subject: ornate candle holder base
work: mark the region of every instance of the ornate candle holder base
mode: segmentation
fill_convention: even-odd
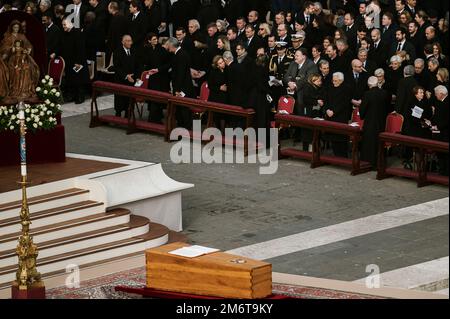
[[[46,299],[45,286],[43,281],[36,282],[34,283],[25,290],[20,290],[19,287],[18,282],[14,281],[11,288],[11,295],[12,299]]]

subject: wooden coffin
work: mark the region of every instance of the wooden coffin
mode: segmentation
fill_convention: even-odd
[[[272,294],[272,265],[268,263],[221,252],[217,252],[192,258],[185,257],[169,254],[172,250],[191,245],[184,243],[173,243],[146,250],[147,287],[152,289],[216,297],[250,299],[267,297]]]

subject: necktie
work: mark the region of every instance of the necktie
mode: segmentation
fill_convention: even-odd
[[[387,31],[387,27],[384,27],[383,29],[383,33],[385,33]]]
[[[348,32],[350,29],[349,25],[348,27],[347,25],[346,31]]]
[[[309,24],[309,15],[307,15],[306,18],[306,24]]]
[[[278,64],[281,64],[282,58],[278,58]]]
[[[377,49],[378,45],[376,42],[374,45],[374,49]]]
[[[355,73],[355,80],[357,84],[359,79],[359,74],[357,73]]]
[[[397,51],[401,51],[401,46],[402,46],[400,41],[398,44]]]
[[[128,49],[126,50],[127,56],[130,56],[130,50]]]
[[[132,20],[133,21],[136,19],[136,15],[133,15]]]

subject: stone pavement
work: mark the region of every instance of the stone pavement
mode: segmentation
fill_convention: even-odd
[[[310,170],[308,162],[297,160],[280,160],[278,172],[274,175],[259,175],[257,164],[173,164],[168,155],[173,144],[165,143],[161,136],[145,133],[126,135],[124,129],[106,126],[89,129],[89,114],[75,115],[84,112],[75,110],[80,106],[68,105],[64,108],[74,108],[62,119],[66,129],[67,152],[161,163],[167,175],[177,180],[196,184],[195,188],[185,192],[183,199],[183,216],[184,232],[193,243],[229,250],[375,215],[448,197],[448,188],[434,185],[418,189],[414,180],[395,178],[377,181],[373,172],[352,177],[347,169],[328,166]],[[358,280],[367,276],[366,265],[376,264],[382,273],[446,257],[449,253],[448,238],[448,213],[415,222],[406,222],[400,226],[370,233],[271,258],[274,271],[279,272],[350,281]],[[448,268],[445,277],[448,289]],[[112,114],[112,109],[104,111]]]

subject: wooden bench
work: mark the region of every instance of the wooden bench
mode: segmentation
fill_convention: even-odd
[[[420,138],[398,134],[388,133],[384,132],[379,135],[379,142],[378,165],[377,179],[381,180],[391,176],[398,176],[410,178],[417,180],[418,187],[422,187],[434,183],[445,185],[449,185],[449,177],[427,172],[426,158],[426,154],[432,152],[449,154],[449,143],[428,139]],[[391,167],[387,167],[385,149],[387,144],[400,145],[406,146],[415,149],[418,155],[417,158],[417,171],[410,170],[402,168]]]
[[[359,143],[362,137],[362,129],[357,126],[352,126],[347,124],[323,120],[316,120],[312,118],[294,115],[275,114],[275,119],[277,127],[283,125],[309,129],[313,131],[312,152],[301,151],[297,149],[291,148],[281,149],[281,144],[279,141],[279,157],[292,157],[304,159],[311,161],[311,168],[315,168],[327,164],[347,167],[351,167],[351,175],[357,175],[369,171],[371,167],[370,163],[360,161],[359,152]],[[320,141],[320,133],[331,133],[349,136],[349,138],[352,143],[352,154],[351,159],[333,156],[326,156],[321,154]]]
[[[208,113],[208,117],[206,126],[209,128],[214,126],[214,114],[222,114],[236,116],[245,119],[245,123],[244,130],[253,127],[255,114],[255,110],[251,108],[247,109],[237,106],[200,100],[191,98],[181,97],[171,97],[169,102],[170,106],[169,123],[169,131],[172,131],[176,126],[176,110],[181,107],[188,108],[193,112],[197,113],[201,110]],[[248,154],[248,139],[246,135],[244,137],[244,141],[232,140],[234,141],[227,141],[224,136],[222,143],[236,145],[242,144],[244,147],[245,156]],[[190,132],[190,137],[194,139],[201,139],[201,136],[194,136],[193,132]]]
[[[127,126],[127,134],[131,134],[139,130],[155,132],[164,135],[166,139],[168,139],[169,133],[168,126],[168,120],[167,116],[170,112],[169,107],[170,107],[169,100],[172,96],[171,94],[144,88],[140,88],[114,83],[102,81],[97,81],[92,84],[91,118],[90,127],[95,127],[107,123],[112,123],[118,125]],[[129,113],[128,118],[123,118],[111,115],[100,115],[98,109],[97,98],[101,92],[116,94],[130,98]],[[135,99],[156,102],[167,106],[168,110],[166,114],[165,124],[161,124],[144,121],[136,120],[135,111]]]

